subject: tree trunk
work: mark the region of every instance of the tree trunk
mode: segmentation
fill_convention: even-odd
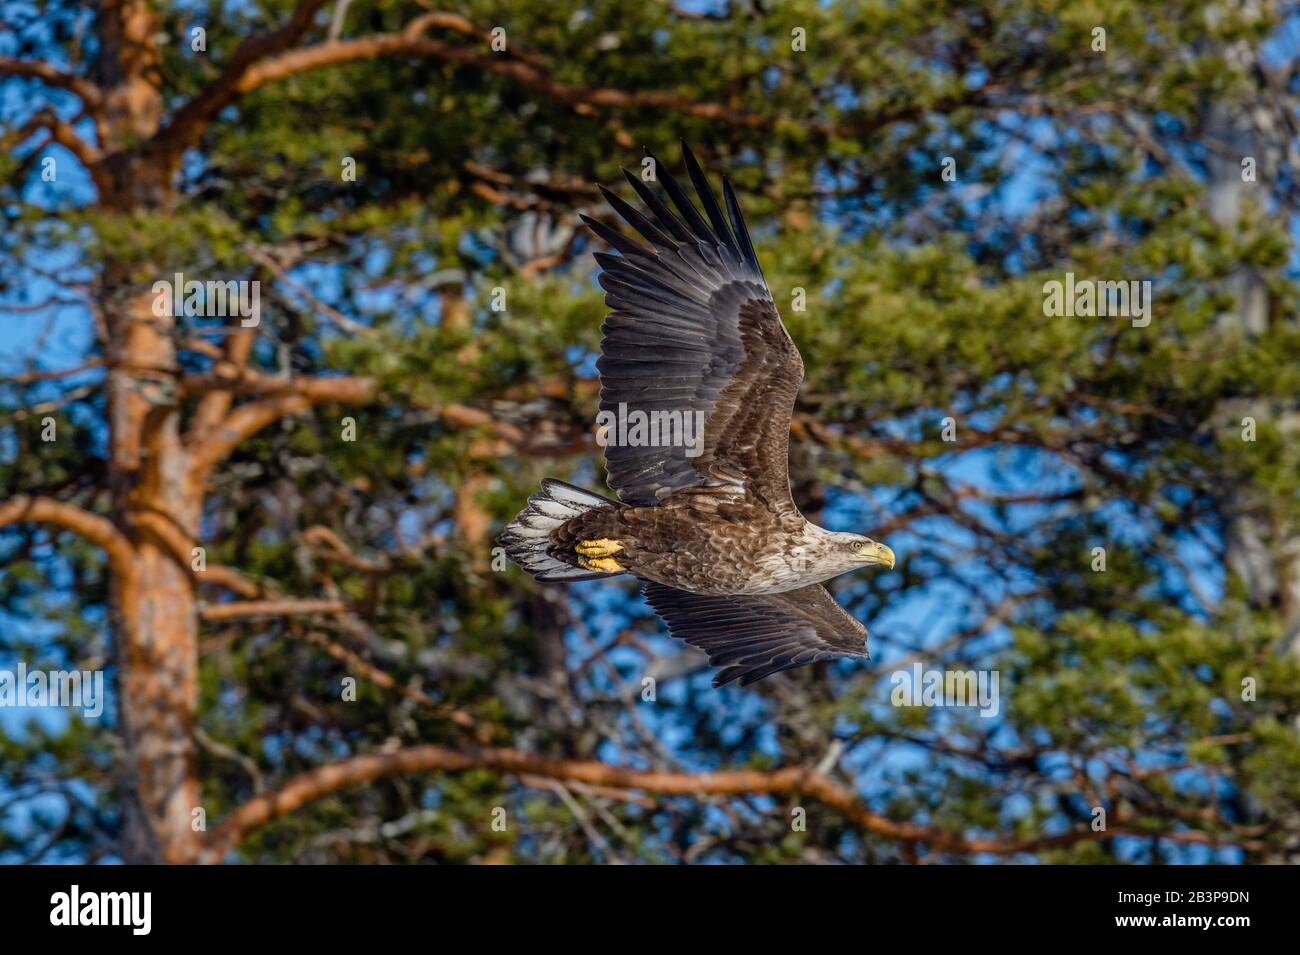
[[[193,811],[200,803],[194,735],[198,696],[198,619],[193,577],[187,553],[177,553],[168,540],[196,540],[201,500],[188,475],[188,458],[180,438],[179,409],[175,397],[177,367],[171,319],[153,316],[151,294],[135,292],[108,325],[115,330],[109,376],[111,461],[110,468],[114,506],[135,548],[134,572],[113,579],[119,713],[125,750],[126,806],[123,854],[131,862],[189,862],[196,857],[199,836],[191,827]]]
[[[134,556],[130,573],[114,573],[111,588],[119,721],[124,747],[122,856],[129,863],[187,862],[195,860],[201,837],[190,824],[200,801],[194,734],[198,697],[198,621],[194,582],[187,554],[175,552],[175,540],[196,540],[202,497],[188,475],[188,457],[181,441],[174,318],[154,316],[152,290],[139,288],[138,272],[171,276],[160,263],[110,262],[102,265],[100,309],[105,333],[110,454],[109,469],[114,515],[132,542]],[[99,10],[100,44],[95,70],[105,98],[95,124],[103,159],[92,172],[103,212],[125,216],[144,211],[165,213],[174,206],[178,155],[148,148],[163,119],[158,16],[148,0],[104,0]]]
[[[200,836],[191,827],[194,809],[201,805],[193,734],[197,713],[197,618],[193,589],[187,574],[164,548],[145,541],[138,547],[135,572],[131,580],[115,579],[114,600],[118,613],[115,632],[117,654],[119,715],[125,753],[123,857],[128,863],[181,863],[195,861]]]
[[[1226,497],[1226,558],[1229,569],[1243,581],[1252,607],[1279,609],[1284,633],[1282,645],[1287,652],[1300,655],[1300,528],[1280,526],[1266,497],[1254,489],[1229,490]],[[1211,150],[1207,157],[1208,212],[1217,225],[1228,230],[1237,230],[1248,190],[1259,190],[1261,207],[1268,192],[1274,188],[1280,159],[1278,146],[1260,131],[1270,127],[1268,120],[1253,114],[1251,104],[1218,103],[1210,108],[1205,128],[1212,144],[1218,144],[1224,151]],[[1263,278],[1244,266],[1235,273],[1229,283],[1235,301],[1233,310],[1219,319],[1226,326],[1234,326],[1250,337],[1266,332],[1269,319],[1269,297]],[[1235,427],[1247,413],[1262,421],[1277,411],[1258,401],[1221,409]],[[1241,158],[1247,156],[1256,159],[1258,182],[1243,182]],[[1285,429],[1295,428],[1296,408],[1279,409],[1286,420],[1278,422]]]

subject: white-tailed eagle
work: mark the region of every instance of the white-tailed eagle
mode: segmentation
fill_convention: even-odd
[[[664,427],[605,437],[606,468],[618,502],[549,478],[499,539],[510,557],[539,581],[574,581],[629,573],[644,581],[644,595],[675,636],[704,650],[717,672],[715,687],[739,678],[742,686],[784,669],[838,656],[866,657],[867,629],[837,604],[821,582],[866,565],[895,566],[892,549],[860,534],[831,532],[805,520],[791,497],[788,470],[788,441],[792,410],[803,375],[802,358],[783,325],[761,270],[732,187],[724,177],[725,216],[694,157],[683,143],[684,164],[703,209],[702,213],[657,160],[653,165],[676,214],[650,186],[623,170],[649,213],[642,213],[602,186],[608,204],[649,243],[644,245],[587,216],[582,220],[620,256],[597,251],[609,313],[602,327],[600,410],[607,420],[622,422],[639,415]],[[702,422],[702,436],[689,433],[695,421]]]

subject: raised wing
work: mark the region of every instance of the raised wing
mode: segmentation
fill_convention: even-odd
[[[602,187],[612,208],[647,240],[648,247],[584,215],[590,229],[623,254],[596,253],[610,313],[603,324],[600,409],[610,417],[631,422],[636,411],[647,421],[659,412],[658,440],[651,443],[610,439],[605,447],[609,482],[624,503],[652,506],[683,487],[711,486],[748,494],[778,514],[799,515],[789,494],[788,441],[792,409],[803,374],[803,363],[781,320],[758,263],[731,184],[724,179],[724,195],[730,221],[724,216],[693,155],[683,143],[684,160],[708,221],[656,159],[657,176],[680,215],[675,215],[653,189],[625,170],[625,175],[646,206],[650,219]],[[693,441],[663,439],[665,422],[670,430],[674,412],[686,427],[702,420],[704,433]]]
[[[707,652],[711,666],[722,667],[712,682],[715,688],[739,678],[743,687],[781,670],[839,656],[867,657],[867,629],[835,602],[825,587],[818,584],[779,594],[730,596],[703,596],[651,582],[646,584],[643,592],[656,613],[664,619],[673,635]]]

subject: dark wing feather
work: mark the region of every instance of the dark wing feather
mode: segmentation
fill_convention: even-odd
[[[818,584],[779,594],[726,596],[704,596],[650,582],[643,587],[647,600],[675,636],[707,652],[711,666],[722,667],[712,683],[716,688],[738,678],[742,687],[781,670],[839,656],[867,657],[867,629],[837,604],[825,587]]]
[[[681,412],[703,422],[702,443],[662,442],[660,447],[635,447],[612,441],[605,447],[609,482],[628,505],[655,505],[677,490],[693,487],[720,487],[753,497],[778,514],[799,516],[788,491],[788,441],[791,412],[804,371],[800,356],[783,325],[760,268],[733,189],[723,182],[729,224],[692,153],[683,145],[686,166],[704,211],[703,216],[668,172],[657,160],[658,177],[678,215],[653,189],[629,172],[627,178],[649,212],[648,216],[607,190],[602,190],[613,209],[650,244],[644,245],[584,216],[593,231],[622,255],[597,254],[608,307],[600,360],[602,412]]]

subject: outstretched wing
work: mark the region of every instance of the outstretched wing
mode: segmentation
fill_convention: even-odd
[[[681,488],[713,485],[749,495],[777,513],[798,514],[789,492],[788,441],[792,409],[803,374],[802,359],[781,321],[759,265],[730,182],[723,180],[728,223],[690,150],[683,144],[684,160],[708,221],[656,159],[657,176],[680,215],[674,214],[652,188],[624,169],[625,175],[648,209],[650,219],[604,188],[602,192],[616,212],[646,239],[648,247],[584,215],[591,230],[623,254],[596,253],[610,312],[603,325],[600,409],[610,418],[632,422],[631,413],[660,414],[659,440],[649,445],[610,439],[605,447],[609,482],[626,504],[654,505]],[[665,422],[673,422],[672,413],[689,416],[682,424],[704,424],[695,441],[663,440]]]
[[[646,584],[643,592],[656,613],[666,621],[672,635],[706,651],[711,666],[722,668],[712,681],[715,688],[739,678],[743,687],[781,670],[839,656],[867,657],[867,629],[835,602],[828,590],[820,583],[780,594],[728,596],[703,596],[651,582]]]

